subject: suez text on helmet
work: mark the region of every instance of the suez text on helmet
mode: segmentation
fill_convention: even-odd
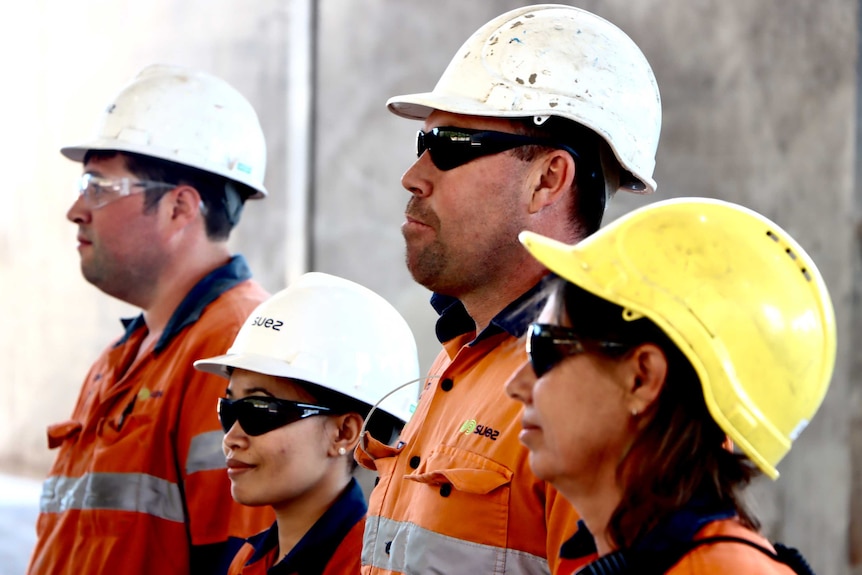
[[[386,104],[390,111],[402,117],[423,120],[434,110],[467,115],[514,118],[532,118],[539,125],[552,115],[576,122],[596,132],[608,147],[600,150],[608,197],[619,189],[647,193],[655,191],[653,173],[662,117],[659,89],[651,67],[641,51],[628,35],[608,21],[582,9],[563,5],[545,4],[518,8],[493,19],[474,33],[458,50],[432,91],[391,97]]]
[[[319,272],[308,272],[259,305],[249,316],[225,355],[195,361],[195,368],[228,378],[232,369],[242,369],[267,375],[304,381],[362,403],[370,408],[380,402],[379,409],[402,421],[409,419],[418,396],[419,365],[415,338],[404,318],[383,298],[368,288],[342,278]],[[408,382],[416,382],[381,401],[389,393]]]
[[[81,162],[89,150],[105,150],[136,153],[177,163],[222,176],[250,188],[253,198],[265,198],[266,143],[255,109],[242,94],[224,80],[203,72],[182,67],[156,64],[146,67],[113,98],[99,118],[93,137],[79,144],[61,148],[61,153],[69,159]]]
[[[528,231],[519,236],[528,251],[554,273],[592,294],[624,308],[623,319],[648,318],[670,338],[690,362],[699,377],[709,414],[734,442],[769,478],[778,478],[776,466],[822,404],[834,369],[836,346],[835,316],[828,290],[813,260],[782,228],[760,214],[733,203],[703,198],[680,198],[653,203],[626,214],[572,247]]]

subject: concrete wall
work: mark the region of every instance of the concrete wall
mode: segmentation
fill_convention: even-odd
[[[778,483],[757,483],[753,493],[769,534],[801,547],[819,574],[862,573],[851,565],[862,563],[862,485],[857,485],[862,454],[862,401],[858,392],[861,361],[854,347],[861,337],[859,216],[862,201],[857,170],[859,8],[855,0],[759,0],[753,3],[712,0],[585,0],[573,3],[612,20],[631,35],[652,62],[663,96],[665,118],[656,174],[659,187],[656,197],[617,196],[607,220],[654,199],[686,195],[717,197],[745,204],[774,219],[794,236],[818,262],[835,299],[840,340],[836,376],[821,412],[782,465]],[[43,475],[51,459],[44,440],[44,426],[67,417],[84,373],[96,353],[120,331],[115,318],[135,311],[99,293],[80,278],[73,226],[64,220],[78,167],[59,156],[57,147],[85,136],[110,95],[141,67],[156,60],[198,66],[224,77],[246,94],[259,111],[268,138],[270,199],[249,205],[232,243],[248,256],[259,279],[272,291],[285,283],[286,210],[285,169],[290,1],[266,0],[244,3],[225,0],[47,0],[16,5],[16,17],[0,20],[2,90],[0,120],[5,136],[0,142],[5,206],[0,216],[0,360],[7,369],[0,385],[6,401],[0,403],[0,466]],[[390,95],[429,89],[463,40],[490,17],[527,2],[442,0],[319,0],[313,172],[312,268],[349,277],[383,294],[403,312],[417,332],[424,367],[437,351],[427,291],[413,284],[404,268],[400,225],[407,196],[398,179],[413,158],[416,123],[389,115],[382,105]]]

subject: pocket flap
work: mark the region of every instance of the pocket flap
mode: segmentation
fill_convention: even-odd
[[[65,440],[73,437],[81,431],[83,426],[80,422],[72,420],[49,425],[47,429],[48,449],[53,449],[59,447]]]
[[[415,472],[405,478],[422,483],[433,484],[451,483],[454,489],[467,493],[480,494],[486,494],[511,482],[513,472],[506,467],[481,455],[452,446],[442,445],[437,448],[426,458]]]

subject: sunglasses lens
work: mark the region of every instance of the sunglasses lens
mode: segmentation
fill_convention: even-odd
[[[237,411],[236,407],[232,401],[225,398],[220,398],[218,401],[217,411],[219,420],[225,433],[227,433],[233,426],[237,419],[236,412]]]
[[[541,326],[534,323],[531,327],[527,350],[532,367],[537,378],[543,376],[561,360],[561,355],[558,348],[554,344],[552,339],[545,334]]]
[[[323,414],[329,411],[327,408],[298,403],[286,400],[273,399],[264,397],[247,397],[242,399],[232,400],[224,398],[219,399],[218,413],[223,428],[226,434],[230,430],[234,423],[238,422],[245,433],[250,436],[259,436],[310,416]]]
[[[438,169],[445,171],[453,169],[481,156],[494,153],[471,143],[472,132],[454,130],[447,128],[436,128],[426,132],[419,130],[417,137],[417,157],[421,156],[425,151],[429,152],[431,160]]]

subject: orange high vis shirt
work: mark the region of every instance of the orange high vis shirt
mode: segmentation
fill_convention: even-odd
[[[29,574],[104,573],[177,575],[223,573],[244,538],[267,527],[275,517],[269,508],[246,508],[233,501],[221,446],[223,435],[216,413],[217,398],[224,396],[225,379],[193,369],[193,360],[225,353],[246,317],[268,294],[252,280],[244,258],[238,256],[200,281],[179,305],[154,348],[133,363],[147,331],[142,316],[128,323],[126,334],[100,356],[89,372],[70,420],[48,428],[49,446],[58,450],[54,464],[44,484],[37,527],[37,541],[29,568]]]
[[[549,485],[535,477],[529,468],[528,451],[519,441],[521,405],[504,394],[505,381],[526,362],[525,342],[520,338],[545,301],[538,287],[507,307],[475,341],[473,324],[460,302],[435,296],[438,309],[444,305],[438,325],[438,337],[445,340],[444,349],[433,364],[417,408],[394,447],[370,439],[355,452],[362,466],[378,470],[379,482],[371,493],[362,556],[362,574],[417,573],[523,574],[569,572],[586,561],[560,563],[559,548],[577,529],[577,515],[569,503]],[[462,332],[450,338],[452,330]]]
[[[278,573],[301,575],[358,575],[359,571],[366,505],[363,492],[354,478],[344,492],[308,531],[289,553],[279,561],[278,527],[275,523],[270,529],[249,539],[232,561],[228,575],[274,575]]]
[[[640,539],[629,549],[618,550],[595,560],[577,571],[575,575],[633,575],[645,573],[665,573],[669,575],[794,575],[795,570],[783,561],[805,560],[801,556],[791,553],[781,557],[777,556],[775,547],[764,537],[741,524],[732,509],[715,501],[698,497],[673,513]],[[595,542],[586,525],[582,523],[578,532],[564,545],[563,554],[573,558],[595,555]]]
[[[668,571],[668,575],[694,575],[725,574],[732,573],[736,575],[795,575],[793,569],[786,565],[777,561],[759,550],[743,543],[724,542],[718,543],[704,544],[693,549]],[[748,540],[774,552],[773,547],[766,538],[746,528],[733,519],[711,522],[696,535],[696,540],[720,536],[730,536]]]

